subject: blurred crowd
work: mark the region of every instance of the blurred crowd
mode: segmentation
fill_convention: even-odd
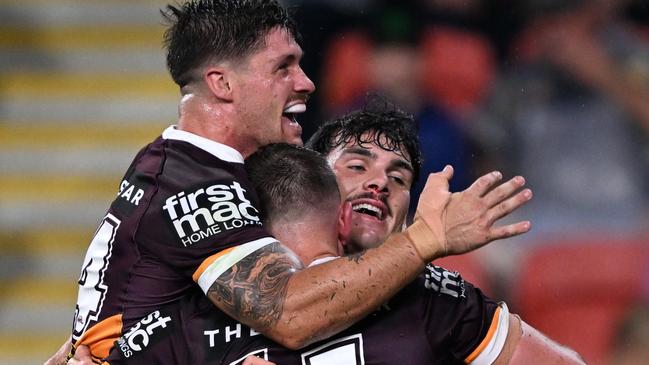
[[[478,253],[482,271],[492,279],[490,289],[507,300],[515,300],[525,274],[537,289],[555,283],[584,300],[617,309],[611,314],[596,310],[592,314],[607,334],[599,343],[596,335],[588,340],[600,347],[597,359],[614,346],[613,333],[632,304],[649,302],[649,291],[640,289],[649,281],[648,239],[649,215],[649,2],[638,0],[430,0],[376,1],[297,0],[285,2],[293,6],[304,37],[305,69],[319,87],[312,99],[309,114],[301,119],[307,138],[322,120],[361,106],[368,93],[381,93],[418,118],[424,158],[423,172],[439,171],[446,163],[454,165],[456,173],[450,189],[458,191],[485,172],[498,169],[506,176],[523,175],[536,195],[532,203],[511,220],[532,219],[533,231],[521,239],[495,243]],[[645,323],[625,327],[624,333],[642,336],[625,344],[637,343],[644,360],[649,340]],[[549,283],[538,276],[572,265],[574,274],[559,276]],[[632,285],[629,294],[618,295],[619,308],[612,292],[617,285]],[[632,355],[616,353],[616,363],[633,364]],[[631,315],[649,322],[646,311],[637,310]],[[578,308],[583,321],[591,321],[582,306]],[[539,321],[561,321],[561,317],[540,317]],[[590,288],[579,277],[594,277]],[[600,281],[601,277],[613,277],[624,282]],[[567,296],[562,296],[558,304],[565,305]],[[417,188],[422,189],[425,173]]]
[[[643,227],[648,217],[648,177],[649,93],[649,3],[630,0],[531,0],[514,2],[505,0],[463,0],[354,1],[293,1],[303,34],[306,53],[305,67],[320,88],[313,98],[311,115],[302,118],[307,138],[322,119],[342,113],[360,105],[368,92],[379,92],[418,117],[426,160],[426,170],[434,172],[450,162],[457,169],[453,188],[458,190],[484,172],[496,168],[508,175],[522,174],[531,182],[537,197],[534,207],[524,213],[534,220],[536,233],[593,230],[635,230]]]

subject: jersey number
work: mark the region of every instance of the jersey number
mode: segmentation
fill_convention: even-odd
[[[306,352],[301,355],[302,361],[302,365],[365,365],[362,335],[361,333],[349,336],[331,341],[310,351]]]
[[[108,288],[103,282],[104,278],[104,274],[109,264],[109,260],[111,256],[114,240],[121,221],[111,214],[108,214],[103,220],[98,228],[88,249],[85,257],[79,281],[79,290],[73,325],[73,341],[78,340],[83,334],[91,321],[96,321],[101,310],[106,294]]]

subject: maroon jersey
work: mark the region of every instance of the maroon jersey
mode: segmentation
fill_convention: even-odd
[[[125,175],[116,198],[98,228],[86,254],[79,281],[79,291],[73,325],[73,343],[90,345],[93,357],[104,358],[124,328],[131,328],[144,318],[151,316],[150,323],[160,323],[149,332],[166,328],[171,323],[159,320],[165,315],[154,314],[199,287],[206,292],[218,276],[244,257],[275,240],[264,230],[259,217],[257,197],[247,178],[241,154],[229,147],[170,126],[159,138],[138,153]]]
[[[179,364],[184,363],[209,364],[240,364],[249,355],[255,355],[282,365],[296,365],[410,364],[491,364],[501,351],[507,334],[509,313],[505,304],[498,304],[483,295],[481,291],[462,279],[459,274],[429,264],[424,273],[378,310],[347,330],[331,338],[298,351],[288,350],[219,311],[199,292],[182,300],[179,308],[168,308],[169,321],[173,326],[160,331],[157,338],[147,347],[140,346],[141,338],[125,336],[118,341],[123,346],[117,346],[111,355],[110,364],[141,363]]]

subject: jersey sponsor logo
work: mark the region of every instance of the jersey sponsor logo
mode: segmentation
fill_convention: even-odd
[[[425,273],[425,279],[424,286],[428,289],[457,298],[465,298],[466,296],[464,279],[463,280],[458,272],[452,272],[437,266],[430,264],[426,266]]]
[[[187,247],[219,233],[251,225],[261,225],[258,210],[251,204],[246,191],[238,182],[234,181],[230,185],[222,184],[216,184],[190,192],[182,191],[166,199],[162,208],[169,218],[174,229],[184,246]]]
[[[144,172],[134,171],[130,171],[123,179],[120,183],[116,199],[112,203],[111,208],[120,216],[129,216],[134,210],[140,206],[146,205],[148,197],[146,196],[146,192],[151,186],[151,180]]]
[[[154,311],[136,324],[123,336],[118,339],[116,345],[119,349],[124,357],[128,358],[142,351],[151,344],[154,338],[162,337],[162,330],[170,326],[172,320],[170,316],[162,316],[160,311]]]
[[[260,335],[260,333],[251,328],[240,323],[236,323],[235,325],[225,327],[211,330],[204,330],[203,334],[208,340],[209,347],[213,348],[222,344],[228,343],[235,339],[248,338]]]
[[[138,206],[141,200],[144,195],[144,190],[129,182],[129,181],[125,179],[121,182],[118,194],[117,193],[118,198],[126,200],[129,203]]]

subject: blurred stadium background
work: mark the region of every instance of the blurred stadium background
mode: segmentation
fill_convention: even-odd
[[[459,190],[486,170],[499,169],[507,176],[523,174],[537,195],[531,205],[514,218],[532,217],[535,231],[527,237],[496,243],[465,257],[443,259],[443,264],[460,272],[494,298],[506,300],[514,312],[554,338],[580,351],[591,364],[637,364],[649,362],[649,157],[649,5],[644,1],[580,0],[432,0],[386,1],[293,0],[283,2],[293,8],[304,35],[304,67],[318,88],[301,122],[307,138],[322,120],[361,105],[368,90],[383,93],[419,118],[427,170],[433,171],[450,162],[457,170],[452,189]],[[178,94],[166,72],[161,40],[163,28],[158,10],[167,3],[161,0],[0,0],[0,305],[0,364],[41,364],[69,335],[81,262],[96,225],[117,192],[119,182],[134,153],[175,120]]]

